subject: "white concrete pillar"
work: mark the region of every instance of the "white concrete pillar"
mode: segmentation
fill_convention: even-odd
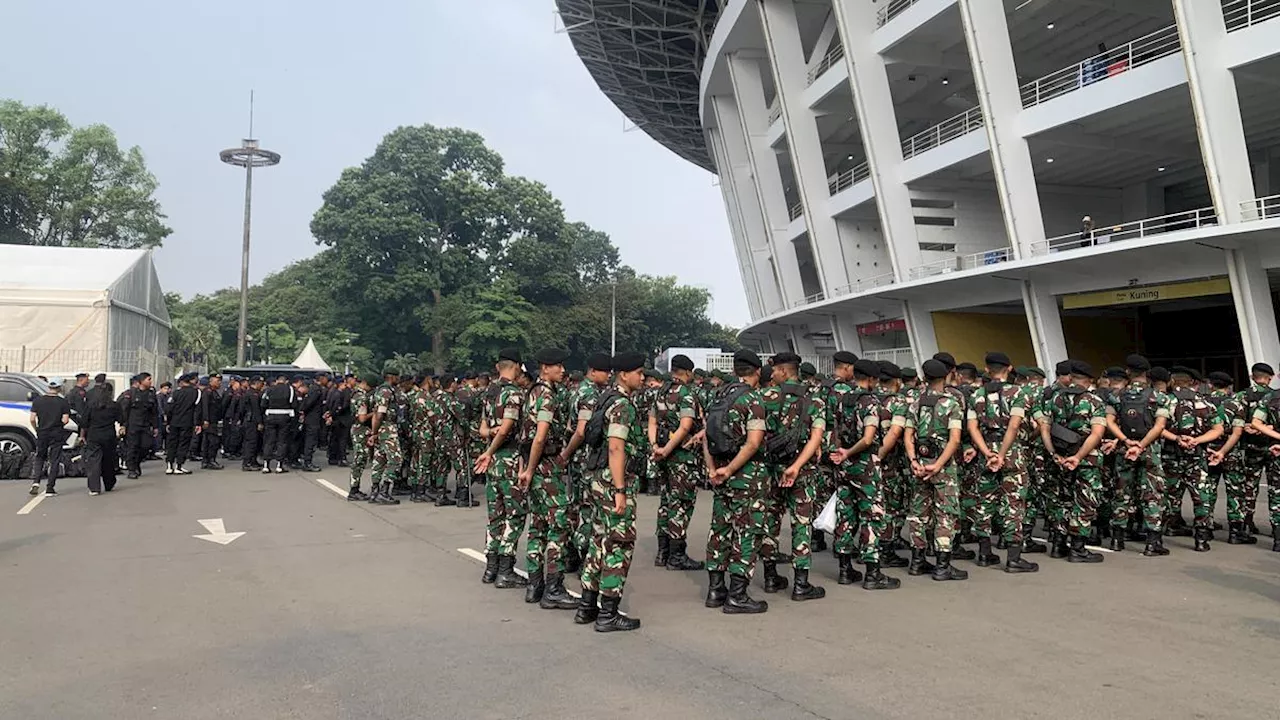
[[[864,354],[861,339],[857,332],[856,325],[852,317],[846,314],[838,313],[832,315],[830,319],[833,336],[838,349],[850,352],[860,356]]]
[[[1219,223],[1234,223],[1254,217],[1251,207],[1247,217],[1240,204],[1255,197],[1251,171],[1234,75],[1226,64],[1225,55],[1229,41],[1224,21],[1221,3],[1201,0],[1174,0],[1173,4],[1187,70],[1188,81],[1205,170]]]
[[[808,329],[806,326],[798,325],[788,325],[792,346],[796,349],[793,351],[800,355],[816,355],[816,348],[811,338],[807,337]]]
[[[768,113],[758,60],[736,51],[728,59],[729,74],[734,90],[735,107],[748,152],[748,162],[759,205],[768,230],[768,240],[780,285],[782,308],[790,307],[805,297],[798,261],[792,245],[787,239],[787,229],[790,222],[781,175],[776,158],[768,140]],[[729,103],[717,102],[716,107],[718,112],[725,110]]]
[[[848,69],[854,104],[873,189],[892,268],[899,282],[908,279],[910,270],[922,264],[909,189],[899,178],[899,169],[903,162],[900,137],[890,87],[883,57],[872,48],[871,35],[876,29],[876,6],[863,0],[833,0],[833,9],[845,48],[845,62]]]
[[[1021,289],[1028,326],[1038,366],[1050,373],[1055,363],[1068,358],[1060,313],[1055,296],[1038,283],[1023,280]]]
[[[1034,245],[1043,241],[1046,237],[1032,160],[1026,139],[1022,136],[1016,121],[1022,110],[1020,90],[1009,34],[1004,3],[987,0],[959,0],[959,6],[977,93],[984,116],[992,163],[1009,243],[1016,258],[1029,256]],[[994,122],[999,117],[1005,122]]]
[[[903,316],[905,320],[910,344],[917,362],[921,363],[939,352],[931,311],[919,307],[907,301],[903,301]]]
[[[719,174],[721,187],[731,225],[752,319],[757,319],[782,306],[781,293],[768,260],[772,253],[770,241],[771,234],[763,216],[740,118],[732,98],[717,96],[713,98],[713,111],[718,125],[708,130],[708,136]]]
[[[1277,330],[1276,318],[1266,271],[1255,250],[1225,250],[1229,278],[1246,361],[1249,365],[1259,362],[1274,364],[1280,361],[1280,335]]]
[[[814,114],[805,99],[805,91],[808,86],[807,69],[794,0],[760,0],[760,14],[783,119],[799,197],[803,206],[805,222],[822,291],[830,298],[836,288],[848,283],[835,222],[827,210],[829,192],[821,142]]]

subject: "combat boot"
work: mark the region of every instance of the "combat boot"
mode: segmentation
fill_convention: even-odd
[[[899,568],[908,567],[909,564],[907,559],[903,558],[891,549],[882,549],[880,565],[885,568]]]
[[[788,580],[777,573],[777,566],[775,562],[764,562],[764,573],[763,588],[766,593],[772,593],[784,590],[788,587]]]
[[[1211,532],[1211,528],[1201,527],[1196,527],[1193,532],[1194,536],[1194,541],[1193,550],[1196,552],[1208,552],[1211,548],[1209,542]]]
[[[456,501],[452,498],[450,496],[447,488],[440,488],[439,495],[434,505],[438,507],[452,506],[456,504]]]
[[[1039,567],[1037,564],[1021,559],[1022,551],[1020,547],[1014,546],[1009,549],[1006,563],[1004,569],[1008,573],[1033,573],[1038,571]]]
[[[421,486],[410,486],[410,495],[409,500],[413,503],[426,503],[428,500]]]
[[[794,582],[792,588],[791,599],[794,601],[803,601],[817,599],[821,599],[825,597],[825,589],[819,586],[811,585],[808,580],[809,570],[797,568],[794,571]]]
[[[869,562],[865,564],[866,572],[862,585],[864,590],[890,590],[899,588],[901,583],[899,579],[884,575],[881,571],[879,563]]]
[[[666,569],[676,571],[700,571],[704,569],[704,563],[690,558],[687,554],[687,539],[674,539],[670,541],[671,545],[670,554],[666,563]]]
[[[940,550],[937,555],[937,563],[932,573],[932,579],[937,581],[968,580],[968,572],[953,567],[951,564],[952,553]]]
[[[925,550],[913,548],[911,552],[911,557],[907,571],[910,576],[917,576],[929,574],[934,571],[934,565],[928,562],[925,555]]]
[[[377,503],[380,493],[380,484],[371,481],[371,489],[367,496],[367,502],[371,504]],[[264,472],[269,472],[269,470],[264,468]]]
[[[527,586],[528,582],[525,578],[516,573],[514,568],[515,558],[513,555],[499,555],[498,575],[494,586],[500,589],[513,589]]]
[[[667,565],[670,556],[671,538],[664,532],[657,533],[657,552],[655,556],[654,563],[654,567],[663,567]]]
[[[368,496],[362,492],[359,486],[350,487],[347,498],[349,502],[354,502],[364,500],[368,500]]]
[[[1274,536],[1272,552],[1280,552],[1280,537],[1276,537],[1276,535],[1280,535],[1280,533],[1276,533],[1273,529],[1273,538]]]
[[[546,579],[545,590],[542,595],[539,605],[542,609],[555,610],[575,610],[578,606],[578,601],[568,593],[563,583],[564,578],[563,573],[553,573]]]
[[[1125,547],[1126,529],[1122,527],[1112,527],[1110,532],[1109,549],[1116,552],[1124,551]]]
[[[582,565],[582,555],[575,544],[568,542],[564,549],[565,574],[576,574],[580,573]]]
[[[821,552],[828,549],[824,531],[818,530],[814,530],[812,540],[812,552]]]
[[[838,584],[845,585],[849,585],[862,580],[863,576],[861,572],[853,568],[853,559],[851,554],[839,554],[838,559],[839,565]]]
[[[545,578],[541,571],[536,573],[531,573],[527,581],[526,594],[524,600],[527,604],[540,603],[543,598],[545,589]]]
[[[1169,555],[1170,551],[1163,546],[1163,536],[1160,531],[1152,530],[1147,530],[1147,544],[1142,555],[1149,557],[1164,556]]]
[[[1257,543],[1257,538],[1249,534],[1244,522],[1235,522],[1230,525],[1228,544],[1248,544],[1252,545]]]
[[[990,538],[980,538],[978,542],[978,549],[976,559],[976,564],[980,567],[988,567],[1000,565],[1002,561],[999,555],[992,552]]]
[[[1246,529],[1250,535],[1257,535],[1261,534],[1253,518],[1250,517],[1245,520],[1245,525]],[[1273,531],[1274,534],[1274,528]]]
[[[1048,549],[1046,545],[1035,541],[1032,536],[1033,524],[1024,524],[1022,529],[1024,539],[1022,547],[1022,552],[1028,554],[1045,553]]]
[[[435,502],[439,497],[436,488],[422,485],[418,485],[416,488],[412,487],[410,489],[411,496],[416,490],[418,499],[414,502]]]
[[[767,612],[768,602],[755,600],[749,596],[747,591],[749,584],[748,578],[743,575],[731,574],[728,595],[721,609],[724,614],[755,614]]]
[[[401,501],[392,495],[391,483],[385,482],[380,484],[380,489],[379,493],[373,501],[377,504],[388,505],[399,505]]]
[[[705,607],[712,608],[719,608],[723,606],[728,596],[728,591],[725,584],[725,571],[708,570],[708,576],[709,580],[708,585],[708,590],[705,602]]]
[[[1086,548],[1084,536],[1073,536],[1070,541],[1070,553],[1067,561],[1074,563],[1099,563],[1103,562],[1103,555],[1090,551]]]
[[[597,602],[599,595],[598,591],[584,589],[581,594],[574,620],[575,624],[584,625],[592,623],[597,619],[599,612]]]
[[[958,542],[954,544],[950,553],[951,558],[955,560],[975,560],[978,554],[965,548]]]
[[[1167,520],[1165,530],[1166,534],[1173,537],[1185,537],[1192,536],[1192,531],[1187,525],[1186,521],[1179,515],[1174,516],[1171,520]]]
[[[1002,533],[997,539],[995,546],[995,550],[1009,550],[1009,544]]]
[[[618,609],[621,598],[605,596],[600,598],[600,609],[595,622],[594,628],[596,632],[630,631],[638,629],[641,624],[640,620],[623,615]]]
[[[491,584],[495,582],[498,572],[499,556],[495,553],[487,553],[485,567],[481,580],[482,583]]]
[[[1049,543],[1050,547],[1049,552],[1049,558],[1059,559],[1066,558],[1070,555],[1070,551],[1067,539],[1065,534],[1057,531],[1052,531],[1050,534]]]

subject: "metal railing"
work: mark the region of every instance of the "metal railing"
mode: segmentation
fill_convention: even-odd
[[[793,221],[803,216],[803,206],[802,202],[797,202],[789,207],[788,210],[789,219]]]
[[[708,354],[705,359],[707,371],[714,371],[733,372],[733,353],[718,353],[716,354]],[[813,364],[819,373],[827,375],[831,374],[834,368],[834,364],[832,355],[812,354],[800,354],[801,361]],[[766,363],[773,357],[773,353],[760,353],[759,357]]]
[[[900,367],[915,367],[915,359],[913,351],[909,346],[904,348],[897,348],[877,350],[868,350],[863,352],[862,357],[869,360],[876,361],[886,360]]]
[[[811,304],[825,300],[825,293],[820,291],[819,292],[812,294],[794,302],[792,306],[795,307],[799,307]]]
[[[895,282],[895,276],[893,272],[889,272],[880,275],[859,279],[845,285],[839,286],[832,293],[836,296],[850,295],[869,291],[879,287],[890,285]]]
[[[1280,17],[1280,0],[1224,0],[1223,5],[1224,18],[1228,32],[1245,28],[1264,21]]]
[[[169,378],[165,369],[173,367],[173,359],[142,348],[127,350],[55,349],[21,346],[0,348],[0,372],[22,372],[41,375],[48,377],[65,376],[69,381],[75,373],[84,372],[92,375],[100,372],[123,373],[151,372],[158,377]]]
[[[1280,217],[1280,195],[1273,195],[1240,202],[1241,208],[1245,221],[1268,219]]]
[[[1217,225],[1217,217],[1213,208],[1209,207],[1105,227],[1096,227],[1090,230],[1059,236],[1031,244],[1031,255],[1041,255],[1087,248],[1172,232]]]
[[[971,270],[1008,261],[1013,258],[1013,252],[1011,247],[1003,247],[960,256],[950,257],[946,259],[924,264],[911,269],[910,274],[910,279],[920,279],[931,276]]]
[[[782,113],[782,109],[779,101],[775,100],[774,104],[770,108],[768,117],[768,121],[770,125],[779,119]]]
[[[920,0],[891,0],[877,12],[877,28],[882,27]]]
[[[985,123],[984,116],[980,107],[974,107],[935,126],[902,141],[903,159],[907,159],[984,127]]]
[[[833,196],[846,189],[870,177],[869,163],[865,161],[853,167],[841,172],[829,180],[829,194]]]
[[[830,48],[826,54],[813,69],[809,70],[807,85],[811,86],[814,82],[834,64],[844,57],[844,49],[842,44],[838,42]]]
[[[1176,25],[1171,25],[1118,47],[1091,57],[1079,63],[1055,72],[1022,86],[1021,95],[1023,107],[1028,108],[1138,67],[1181,51],[1181,42]]]

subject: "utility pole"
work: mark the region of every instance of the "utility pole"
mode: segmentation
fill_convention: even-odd
[[[612,288],[611,311],[611,355],[616,355],[616,325],[617,317],[616,313],[617,305],[617,300],[616,293],[617,287],[616,276]]]

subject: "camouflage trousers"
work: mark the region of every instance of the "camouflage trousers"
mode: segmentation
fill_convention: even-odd
[[[434,487],[432,475],[437,447],[430,435],[420,434],[414,437],[412,445],[412,454],[411,469],[407,479],[411,487]]]
[[[1067,517],[1068,534],[1076,536],[1087,536],[1096,518],[1103,490],[1102,483],[1102,468],[1098,465],[1080,465],[1071,471],[1062,470],[1059,475],[1064,492],[1069,492],[1071,509]]]
[[[1269,521],[1273,529],[1273,533],[1278,532],[1274,529],[1280,526],[1280,459],[1273,456],[1266,461],[1265,470],[1268,481],[1268,503]]]
[[[761,542],[760,556],[767,562],[778,554],[781,529],[781,520],[784,513],[789,516],[791,527],[791,550],[793,557],[792,566],[797,569],[809,569],[811,565],[812,524],[815,514],[816,495],[817,469],[803,471],[791,487],[775,486],[769,494],[768,504],[767,527]]]
[[[1214,509],[1217,499],[1217,489],[1218,475],[1211,476],[1207,471],[1207,463],[1203,452],[1187,453],[1175,451],[1164,454],[1163,466],[1167,482],[1165,497],[1165,516],[1171,518],[1180,515],[1183,492],[1189,492],[1192,500],[1195,527],[1212,527]]]
[[[575,529],[573,536],[573,543],[577,547],[584,557],[591,546],[594,528],[594,501],[592,494],[590,474],[583,466],[580,459],[572,462],[573,476],[571,487],[573,491],[573,522]]]
[[[1129,461],[1124,457],[1120,448],[1115,451],[1119,454],[1115,462],[1115,491],[1112,505],[1111,526],[1115,528],[1123,528],[1127,526],[1131,511],[1141,513],[1144,530],[1160,532],[1164,525],[1165,479],[1158,446],[1154,445],[1145,450],[1136,461]]]
[[[981,478],[983,466],[979,459],[982,455],[978,454],[970,463],[961,463],[962,458],[956,461],[960,484],[961,527],[964,532],[972,532],[979,517],[983,512],[980,508],[981,500],[978,484]],[[988,519],[992,513],[987,513]]]
[[[487,518],[486,554],[514,555],[519,538],[524,529],[527,515],[525,492],[518,487],[519,455],[513,450],[504,450],[497,453],[487,473],[486,492]]]
[[[982,469],[977,482],[979,502],[973,528],[978,538],[996,537],[994,521],[998,517],[1000,524],[1000,536],[1011,545],[1019,545],[1024,541],[1023,526],[1027,521],[1027,501],[1030,485],[1030,477],[1024,462],[1024,453],[1016,446],[1011,449],[1001,470],[994,472],[988,471],[982,461],[975,460]]]
[[[366,444],[368,429],[361,425],[355,425],[351,434],[351,440],[350,451],[348,459],[350,475],[349,487],[353,489],[359,489],[361,484],[365,469],[369,462],[370,456],[370,450]]]
[[[904,527],[910,495],[910,473],[903,470],[901,456],[891,455],[880,465],[886,517],[886,533],[882,541],[890,541],[900,536]]]
[[[859,548],[863,563],[879,563],[881,539],[887,536],[887,520],[879,466],[868,451],[864,456],[837,468],[836,488],[837,500],[836,512],[837,518],[833,548],[838,555],[851,555]]]
[[[582,568],[580,578],[583,591],[598,591],[603,597],[618,598],[622,596],[633,556],[636,538],[636,490],[634,478],[627,478],[625,507],[621,515],[615,511],[615,490],[610,469],[588,472],[591,490],[593,527],[590,546]]]
[[[668,459],[661,462],[650,462],[649,467],[655,474],[661,492],[656,522],[656,532],[659,536],[664,533],[672,539],[684,540],[694,511],[697,495],[697,479],[703,464],[693,459],[680,460]]]
[[[1064,534],[1068,532],[1069,519],[1073,505],[1074,491],[1074,478],[1050,457],[1046,469],[1046,474],[1042,489],[1042,503],[1044,508],[1047,528]]]
[[[924,479],[913,477],[913,490],[907,520],[911,543],[913,550],[923,550],[928,548],[926,532],[932,530],[938,552],[950,552],[960,516],[959,492],[960,484],[955,463],[950,461],[944,468],[930,478]]]
[[[770,478],[763,472],[757,471],[746,476],[741,472],[722,485],[714,488],[714,493],[707,547],[707,569],[743,576],[750,580],[754,572],[762,536],[765,532],[765,519]]]
[[[1049,463],[1037,437],[1035,447],[1026,449],[1024,457],[1030,480],[1028,498],[1027,523],[1032,525],[1039,518],[1048,518],[1045,505],[1045,486],[1049,473]]]
[[[563,573],[566,568],[563,558],[565,547],[569,542],[572,531],[570,512],[573,500],[569,480],[551,459],[543,459],[535,469],[528,493],[529,524],[526,545],[526,569],[531,577],[538,577],[546,570],[552,573]]]
[[[404,460],[402,453],[399,433],[394,429],[390,431],[379,431],[372,452],[371,480],[375,488],[382,483],[394,484],[399,479]]]
[[[1228,518],[1232,519],[1233,505],[1238,516],[1233,519],[1237,521],[1246,521],[1254,518],[1262,475],[1267,465],[1269,453],[1262,447],[1246,445],[1239,463],[1239,482],[1236,493],[1232,493],[1232,485],[1229,479],[1227,485],[1228,505]]]

